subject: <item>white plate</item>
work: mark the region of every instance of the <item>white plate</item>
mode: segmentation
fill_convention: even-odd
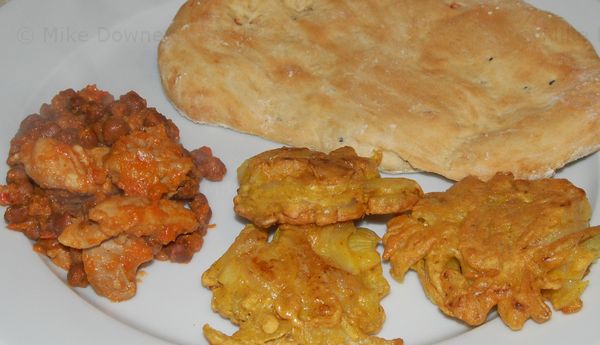
[[[201,189],[208,197],[214,212],[212,221],[218,225],[206,235],[204,247],[188,265],[155,263],[148,267],[134,299],[121,303],[112,303],[95,295],[91,289],[70,288],[64,283],[65,274],[31,251],[31,243],[20,233],[0,229],[0,344],[12,345],[21,344],[205,344],[201,328],[206,323],[229,333],[236,329],[209,309],[211,294],[200,285],[200,274],[225,251],[242,227],[232,210],[232,199],[236,190],[235,169],[245,158],[278,145],[253,137],[218,128],[194,125],[178,115],[162,93],[156,66],[156,45],[182,1],[137,0],[125,1],[49,1],[13,0],[0,7],[0,41],[2,45],[0,72],[1,135],[0,156],[7,157],[8,143],[24,116],[38,111],[40,105],[65,87],[78,89],[92,82],[116,96],[133,89],[180,127],[183,144],[189,149],[208,144],[230,169],[225,181],[218,183],[202,182]],[[383,302],[388,318],[380,335],[388,338],[403,337],[408,344],[531,344],[536,343],[557,344],[566,342],[585,345],[600,344],[600,267],[595,265],[588,277],[592,281],[583,297],[583,311],[573,315],[554,313],[551,321],[541,325],[529,321],[520,332],[511,332],[497,319],[473,330],[445,317],[426,299],[414,274],[409,274],[404,284],[397,283],[388,276],[392,292]],[[565,2],[561,0],[536,0],[536,5],[564,16],[589,38],[596,46],[600,46],[600,29],[598,25],[600,2],[596,0]],[[595,155],[562,169],[559,176],[568,178],[586,190],[594,208],[593,224],[600,223],[598,192],[600,155]],[[449,185],[443,179],[423,174],[413,174],[426,191],[443,190]],[[368,224],[382,235],[384,224]],[[5,176],[7,166],[1,165],[0,175]]]

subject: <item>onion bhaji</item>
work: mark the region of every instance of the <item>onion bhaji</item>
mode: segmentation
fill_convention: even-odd
[[[380,329],[385,317],[380,301],[388,292],[389,285],[383,276],[379,253],[375,250],[380,238],[368,229],[354,227],[353,223],[349,222],[320,227],[283,225],[274,233],[272,240],[268,242],[268,232],[253,225],[247,225],[224,255],[203,274],[202,283],[213,292],[212,306],[215,311],[239,326],[239,330],[230,337],[208,326],[204,325],[204,333],[211,345],[232,345],[265,344],[279,345],[306,344],[332,345],[347,344],[402,344],[402,340],[385,340],[372,335]]]
[[[19,131],[11,141],[8,163],[7,185],[0,186],[0,204],[8,206],[4,216],[9,229],[20,231],[35,242],[34,250],[49,257],[56,265],[68,271],[67,279],[71,286],[85,287],[89,283],[97,293],[114,301],[127,300],[135,295],[137,267],[154,259],[188,262],[201,246],[211,213],[206,197],[199,192],[199,183],[203,177],[213,180],[221,180],[225,172],[224,164],[206,147],[189,152],[179,143],[179,130],[173,123],[155,110],[146,106],[146,101],[132,91],[116,100],[108,93],[89,86],[80,91],[64,90],[53,98],[51,104],[43,104],[39,114],[32,114],[22,121]]]
[[[303,148],[281,148],[264,152],[247,160],[237,170],[240,185],[234,204],[236,213],[260,227],[267,228],[277,223],[282,224],[305,225],[311,224],[324,225],[357,219],[370,214],[389,214],[407,211],[423,194],[419,185],[414,181],[402,178],[381,178],[378,171],[381,155],[377,154],[372,158],[359,157],[351,147],[344,147],[327,154]]]
[[[446,192],[429,193],[415,205],[411,212],[392,219],[388,224],[388,230],[384,237],[384,259],[391,262],[393,278],[401,281],[409,268],[417,272],[426,294],[445,314],[459,319],[470,325],[478,325],[485,322],[492,308],[496,307],[500,317],[509,328],[519,330],[529,318],[539,323],[547,321],[551,315],[551,310],[545,302],[550,301],[554,309],[569,313],[578,311],[582,306],[581,296],[587,284],[583,279],[591,263],[598,257],[600,249],[600,227],[587,228],[592,211],[584,192],[564,179],[516,180],[509,174],[498,174],[486,183],[471,176],[457,183]]]

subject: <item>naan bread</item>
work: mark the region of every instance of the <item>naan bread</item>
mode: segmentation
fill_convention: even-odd
[[[463,0],[384,0],[378,1],[318,0],[192,0],[180,9],[159,47],[159,65],[164,89],[175,106],[194,121],[224,126],[284,143],[324,151],[347,145],[353,146],[360,155],[368,156],[376,149],[383,153],[382,169],[388,171],[425,170],[453,179],[474,175],[487,180],[498,171],[511,172],[518,178],[535,178],[548,176],[567,163],[600,149],[600,59],[590,43],[559,17],[539,10],[521,1]]]

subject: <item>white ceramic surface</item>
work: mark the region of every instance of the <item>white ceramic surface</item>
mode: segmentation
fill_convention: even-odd
[[[133,89],[180,127],[183,144],[189,149],[208,144],[230,169],[226,179],[219,183],[202,182],[201,189],[208,197],[214,212],[212,221],[218,225],[207,234],[204,247],[188,265],[154,263],[147,268],[135,298],[124,303],[112,303],[95,295],[91,289],[69,288],[65,283],[65,274],[31,251],[30,242],[21,234],[0,227],[0,345],[35,344],[146,344],[206,344],[200,328],[206,323],[230,333],[236,328],[210,310],[211,293],[200,285],[200,274],[224,252],[243,226],[232,210],[232,199],[236,190],[235,169],[245,158],[278,145],[258,138],[219,128],[195,125],[179,116],[162,93],[156,65],[156,46],[182,1],[139,0],[119,1],[102,0],[90,1],[60,0],[50,1],[10,0],[0,7],[0,133],[0,157],[7,157],[8,143],[24,116],[38,111],[40,106],[60,90],[67,88],[79,89],[88,84],[95,84],[117,96]],[[383,266],[391,285],[391,294],[382,301],[388,317],[380,336],[389,338],[403,337],[408,345],[431,344],[563,344],[600,345],[600,266],[594,265],[588,277],[591,282],[583,297],[584,309],[573,316],[554,313],[551,321],[541,325],[529,321],[520,332],[511,332],[497,318],[474,330],[445,317],[425,297],[415,275],[410,273],[402,285],[394,281],[387,274],[389,264]],[[600,45],[600,0],[561,1],[557,0],[535,0],[534,4],[563,16],[588,37],[598,49]],[[598,198],[600,155],[595,155],[570,165],[557,175],[568,178],[586,190],[594,208],[593,225],[600,224],[600,210]],[[435,176],[424,174],[411,174],[427,191],[442,190],[448,186],[447,182]],[[366,222],[365,225],[383,235],[384,223]],[[0,172],[3,181],[7,168],[3,163]]]

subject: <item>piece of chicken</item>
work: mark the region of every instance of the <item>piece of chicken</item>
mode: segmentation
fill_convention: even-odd
[[[131,91],[115,100],[109,93],[90,85],[79,91],[69,89],[59,92],[49,104],[43,104],[38,114],[32,114],[23,119],[16,134],[11,140],[7,162],[10,168],[6,176],[7,185],[0,185],[0,205],[6,206],[5,219],[8,228],[21,232],[35,242],[33,250],[51,259],[54,264],[68,271],[66,280],[70,286],[83,287],[88,285],[88,272],[92,284],[102,295],[116,301],[132,297],[135,292],[135,269],[139,263],[155,258],[180,263],[187,263],[202,246],[211,213],[207,198],[198,189],[202,177],[218,182],[227,171],[224,165],[207,146],[189,152],[179,144],[179,129],[172,121],[148,106],[143,98]]]
[[[135,196],[145,196],[156,199],[166,194],[170,196],[176,193],[179,186],[189,179],[188,173],[195,167],[191,156],[180,144],[169,137],[164,125],[157,125],[133,132],[118,139],[113,145],[105,161],[105,165],[109,172],[112,181],[128,195]]]
[[[422,197],[422,190],[415,181],[402,178],[381,178],[378,171],[380,155],[370,158],[359,157],[351,147],[344,147],[327,154],[300,148],[282,148],[264,152],[247,160],[238,169],[238,178],[240,185],[237,195],[234,200],[235,210],[237,214],[248,219],[258,226],[265,228],[277,223],[299,225],[314,224],[323,225],[358,219],[370,214],[387,214],[405,212]]]
[[[100,202],[89,211],[89,220],[81,220],[68,226],[58,238],[60,243],[70,247],[83,249],[95,246],[109,238],[124,233],[140,237],[146,236],[163,245],[172,242],[177,236],[195,231],[200,226],[206,226],[206,224],[201,224],[192,210],[185,208],[183,203],[167,199],[153,200],[144,197],[112,196]]]
[[[135,295],[137,286],[136,278],[138,267],[145,262],[152,260],[153,256],[152,249],[143,239],[133,236],[124,234],[106,241],[100,245],[89,249],[83,250],[82,255],[83,266],[90,284],[99,295],[104,296],[113,301],[121,301],[129,299]]]
[[[583,306],[580,297],[588,283],[582,280],[588,268],[600,252],[600,227],[588,228],[591,210],[584,191],[561,179],[515,180],[512,175],[499,174],[486,183],[472,177],[464,179],[445,192],[428,194],[415,205],[411,213],[396,217],[388,223],[388,230],[384,238],[384,258],[392,264],[392,276],[401,281],[409,268],[417,272],[427,295],[445,314],[459,319],[470,325],[478,325],[485,322],[492,308],[496,307],[499,315],[506,325],[516,331],[530,318],[539,323],[550,319],[551,311],[544,301],[549,300],[558,311],[575,312]]]
[[[84,194],[92,194],[103,191],[107,192],[111,190],[111,185],[107,178],[107,172],[102,163],[103,157],[108,153],[109,149],[105,147],[99,147],[91,149],[85,149],[78,145],[69,145],[52,138],[39,138],[33,142],[29,142],[22,147],[20,152],[11,158],[18,163],[22,163],[28,176],[32,179],[42,188],[62,189],[70,192]]]
[[[383,276],[379,253],[375,250],[380,238],[368,229],[354,227],[353,223],[340,223],[323,227],[311,226],[300,227],[283,225],[276,231],[271,242],[267,239],[268,233],[252,225],[247,225],[224,255],[203,274],[202,283],[213,292],[212,306],[214,310],[241,327],[235,334],[228,336],[205,325],[204,332],[210,344],[305,344],[309,345],[374,344],[402,344],[402,340],[386,340],[372,336],[381,328],[385,315],[379,301],[387,294],[389,287]]]

